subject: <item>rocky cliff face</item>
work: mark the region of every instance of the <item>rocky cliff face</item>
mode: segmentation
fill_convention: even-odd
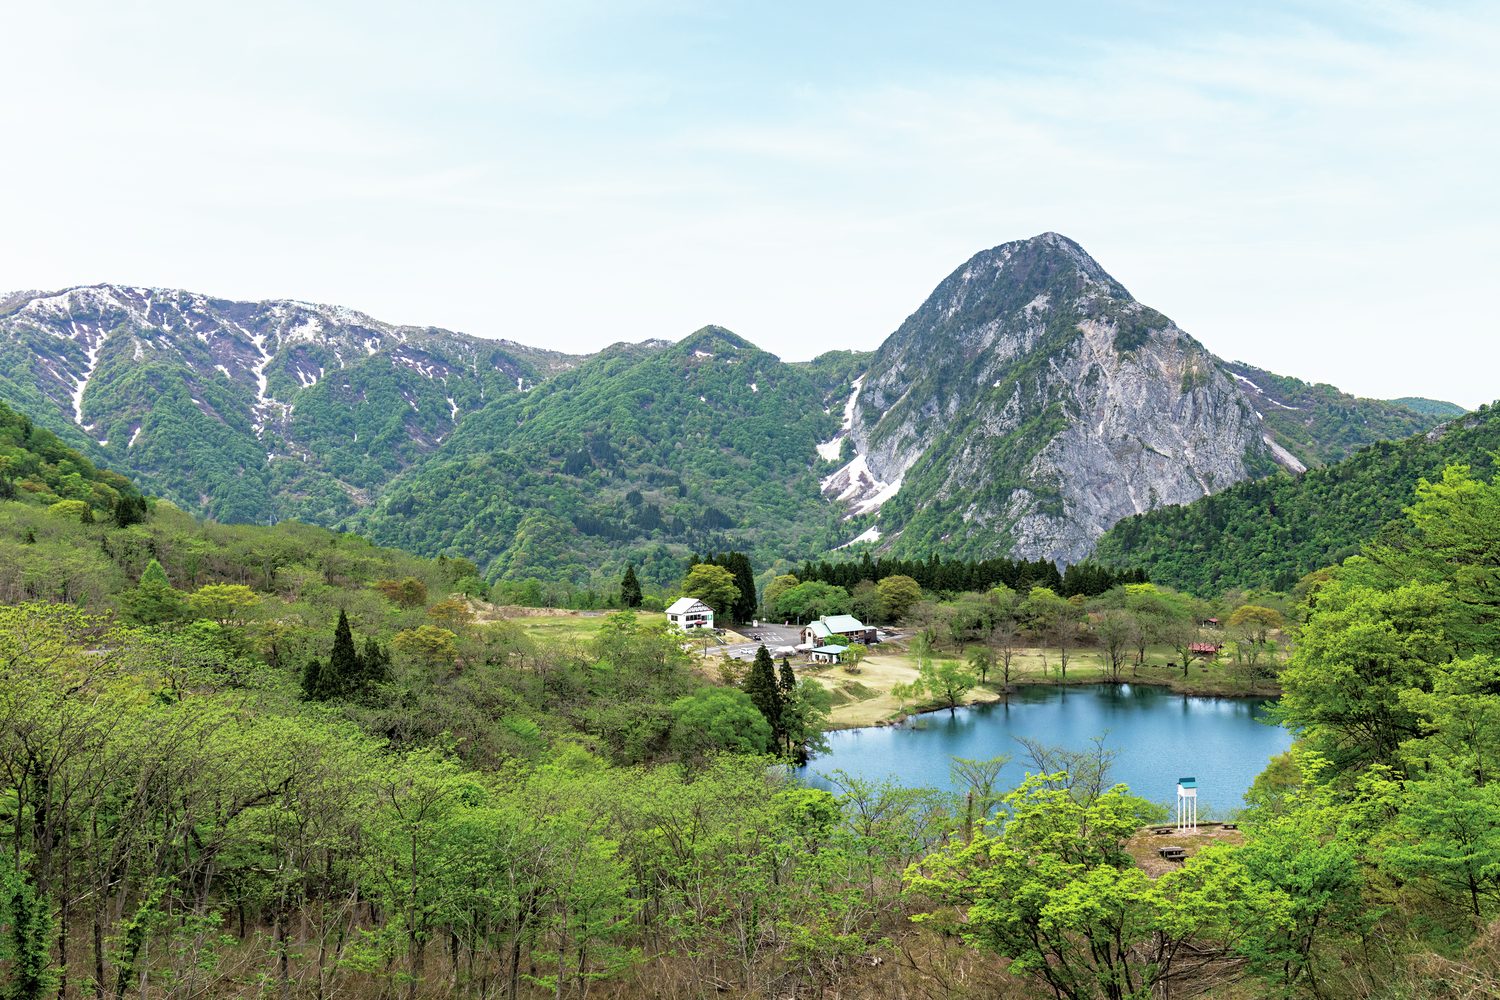
[[[824,481],[825,493],[848,504],[858,527],[873,515],[875,532],[895,551],[1081,560],[1104,531],[1122,517],[1169,504],[1184,503],[1275,467],[1259,417],[1218,360],[1162,314],[1140,304],[1075,243],[1051,233],[979,253],[941,283],[925,303],[880,347],[849,405],[845,432],[856,452],[849,463]]]

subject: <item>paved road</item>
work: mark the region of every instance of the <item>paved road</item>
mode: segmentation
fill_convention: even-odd
[[[782,647],[793,647],[801,642],[800,627],[766,624],[743,626],[736,629],[737,633],[753,641],[746,644],[737,644],[717,647],[709,650],[710,655],[728,655],[734,659],[752,660],[760,645],[764,644],[773,654]]]

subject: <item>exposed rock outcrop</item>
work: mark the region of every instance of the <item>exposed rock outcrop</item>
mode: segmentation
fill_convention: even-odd
[[[857,453],[851,465],[885,488],[877,524],[895,551],[913,553],[941,547],[951,554],[1039,557],[1071,562],[1085,558],[1097,537],[1122,517],[1168,504],[1184,503],[1276,466],[1259,417],[1216,358],[1163,315],[1140,304],[1073,241],[1050,233],[981,252],[948,277],[878,351],[852,405],[849,433]],[[874,510],[867,490],[846,496],[854,514]],[[850,490],[846,476],[829,478],[828,492]]]

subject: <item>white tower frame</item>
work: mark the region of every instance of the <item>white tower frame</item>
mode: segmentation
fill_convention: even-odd
[[[1179,778],[1177,786],[1177,827],[1179,833],[1195,832],[1198,826],[1197,817],[1197,784],[1195,776]]]

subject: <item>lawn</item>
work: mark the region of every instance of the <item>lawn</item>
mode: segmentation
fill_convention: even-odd
[[[572,611],[557,609],[506,607],[486,608],[479,613],[479,621],[507,621],[517,626],[530,638],[549,645],[577,643],[591,640],[600,630],[611,611]],[[654,621],[664,622],[666,617],[662,613],[636,611],[637,619],[643,624]]]

